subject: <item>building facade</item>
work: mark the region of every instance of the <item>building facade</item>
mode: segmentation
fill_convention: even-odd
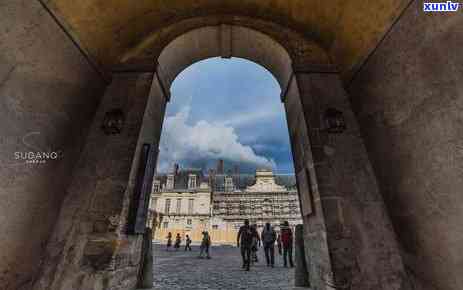
[[[164,176],[157,176],[154,182],[150,205],[150,211],[153,217],[158,217],[156,222],[155,231],[155,240],[164,240],[169,232],[175,235],[179,232],[183,237],[187,234],[195,241],[199,241],[201,237],[201,232],[208,229],[211,215],[211,190],[207,182],[203,182],[204,178],[200,170],[192,170],[178,171],[178,166],[172,173]]]
[[[260,228],[268,221],[277,228],[284,221],[288,221],[291,226],[302,223],[298,194],[295,188],[294,176],[277,176],[270,170],[257,170],[255,175],[240,174],[236,172],[228,174],[218,173],[210,171],[208,176],[204,176],[201,170],[179,170],[176,165],[172,173],[165,175],[157,175],[153,187],[150,206],[150,222],[155,230],[154,240],[164,243],[169,232],[173,235],[179,233],[183,238],[188,234],[195,244],[201,241],[201,232],[207,230],[210,234],[214,243],[225,244],[236,244],[236,236],[239,228],[247,218]]]
[[[232,225],[233,228],[238,229],[243,223],[244,219],[248,219],[259,227],[263,227],[268,222],[277,227],[283,222],[288,221],[292,227],[302,222],[298,194],[296,189],[291,189],[277,183],[273,172],[269,170],[257,170],[255,176],[255,183],[241,190],[233,184],[226,186],[225,189],[232,188],[232,190],[216,191],[213,195],[213,211],[214,217],[223,220],[223,224]],[[234,180],[229,177],[225,177],[226,183],[230,184]]]

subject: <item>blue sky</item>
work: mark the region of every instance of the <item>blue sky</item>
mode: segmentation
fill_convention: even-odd
[[[163,172],[171,169],[175,161],[183,167],[198,167],[206,169],[214,166],[219,158],[224,159],[229,168],[239,164],[241,172],[253,172],[256,168],[270,167],[279,173],[294,173],[284,107],[280,100],[280,87],[274,77],[264,68],[252,62],[238,58],[227,59],[211,58],[194,64],[183,71],[176,79],[171,87],[172,97],[167,107],[161,138],[158,171]]]

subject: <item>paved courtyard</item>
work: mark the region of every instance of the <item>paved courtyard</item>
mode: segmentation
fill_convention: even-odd
[[[253,266],[249,272],[242,270],[240,253],[238,248],[229,246],[212,247],[211,252],[212,259],[198,259],[197,256],[199,251],[199,247],[193,247],[193,252],[184,252],[183,250],[166,252],[163,247],[154,244],[154,278],[155,288],[152,290],[173,290],[177,289],[190,290],[208,289],[221,290],[252,289],[278,290],[283,289],[308,289],[292,287],[294,278],[294,269],[288,268],[284,268],[281,257],[276,252],[276,263],[275,268],[266,267],[265,259],[262,248],[260,248],[259,255],[259,262]]]

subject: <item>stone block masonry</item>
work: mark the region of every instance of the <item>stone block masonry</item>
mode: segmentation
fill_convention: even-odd
[[[40,273],[40,266],[45,257],[45,248],[57,220],[67,187],[71,181],[71,175],[83,146],[92,119],[105,88],[106,83],[38,1],[16,0],[12,1],[1,1],[0,8],[0,158],[0,225],[2,233],[0,237],[0,289],[7,290],[30,289],[33,282]],[[36,156],[41,152],[60,151],[59,158],[46,160],[40,163],[28,163],[24,160],[17,160],[14,156],[31,152]]]

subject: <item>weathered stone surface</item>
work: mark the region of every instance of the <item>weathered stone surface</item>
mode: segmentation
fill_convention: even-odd
[[[159,121],[164,112],[165,100],[157,93],[158,89],[153,83],[153,73],[127,73],[114,75],[112,84],[108,87],[94,119],[82,155],[74,172],[73,179],[64,202],[58,223],[47,247],[47,256],[44,262],[43,273],[33,289],[99,289],[100,285],[105,289],[134,288],[137,278],[129,275],[137,271],[141,254],[142,236],[126,236],[125,229],[127,211],[132,193],[138,161],[136,157],[141,144],[160,137],[152,136],[157,125],[159,133],[161,123],[147,124],[152,118]],[[115,108],[121,108],[125,115],[125,123],[119,135],[106,135],[100,127],[106,112]],[[152,100],[150,92],[154,93],[160,101]]]
[[[289,0],[249,0],[245,1],[227,0],[203,0],[195,1],[173,0],[168,1],[154,0],[138,0],[135,6],[131,0],[121,0],[113,2],[104,2],[105,9],[101,9],[103,1],[97,0],[88,0],[84,2],[63,0],[47,0],[46,2],[58,15],[62,15],[64,20],[84,44],[87,49],[103,63],[116,63],[126,51],[135,46],[138,50],[152,40],[157,40],[170,24],[198,16],[208,16],[220,14],[227,14],[233,16],[245,16],[258,20],[267,20],[284,25],[315,41],[330,53],[330,58],[349,68],[363,60],[374,48],[391,25],[410,1],[406,0],[346,1],[341,0],[323,1]]]
[[[154,287],[153,282],[153,243],[152,245],[153,239],[153,233],[151,228],[147,228],[144,235],[143,246],[143,262],[140,270],[141,272],[139,276],[138,288],[147,289]]]
[[[291,80],[284,98],[286,112],[295,170],[297,172],[308,169],[309,173],[309,185],[311,188],[311,199],[313,203],[311,206],[313,213],[309,216],[303,216],[304,226],[304,243],[307,265],[307,269],[310,282],[310,286],[314,289],[326,289],[324,279],[332,279],[332,275],[331,264],[327,241],[325,219],[319,193],[317,179],[314,168],[315,168],[311,149],[311,140],[308,139],[308,129],[306,119],[306,115],[301,102],[300,85],[294,76]]]
[[[117,245],[116,240],[111,238],[107,239],[99,239],[96,238],[88,240],[85,246],[81,264],[85,267],[86,266],[92,267],[95,271],[99,271],[104,270],[108,267],[111,261]]]
[[[72,170],[78,157],[94,113],[104,88],[105,83],[38,1],[1,1],[0,6],[0,155],[0,288],[6,290],[29,289],[39,270],[45,247],[59,212],[70,178]],[[39,151],[59,151],[59,158],[38,164],[15,159],[15,152],[21,153]]]
[[[220,35],[224,33],[220,25],[211,25],[193,29],[181,35],[174,39],[165,46],[161,53],[153,47],[154,58],[158,57],[159,68],[162,73],[160,75],[166,88],[169,89],[176,76],[184,69],[193,63],[208,58],[220,56],[221,52],[221,39]],[[231,26],[231,42],[232,56],[251,60],[267,68],[275,77],[283,89],[286,86],[290,78],[292,69],[290,55],[283,45],[279,43],[267,35],[258,31],[241,25],[239,24]]]
[[[355,78],[349,89],[352,100],[372,162],[404,255],[404,260],[410,276],[415,278],[416,289],[463,289],[463,229],[461,225],[463,218],[463,196],[461,192],[463,185],[463,114],[463,56],[461,49],[463,42],[463,14],[459,12],[428,14],[422,12],[422,3],[415,0]]]
[[[295,286],[302,287],[306,287],[310,286],[309,279],[309,274],[307,268],[306,258],[304,244],[304,236],[303,225],[297,225],[295,229],[295,281]]]
[[[319,240],[325,237],[328,245],[332,277],[327,272],[325,277],[319,273],[312,273],[311,281],[319,281],[318,285],[311,286],[320,290],[330,285],[334,287],[350,287],[354,289],[409,289],[405,275],[405,270],[401,261],[398,246],[382,199],[359,131],[357,123],[338,75],[331,73],[301,73],[296,75],[308,128],[320,128],[321,135],[326,135],[324,147],[330,146],[330,154],[326,154],[324,149],[312,151],[313,159],[308,161],[306,166],[310,168],[315,162],[314,171],[318,193],[314,193],[320,200],[321,213],[324,218],[325,230],[314,234],[309,221],[317,217],[307,216],[307,243],[316,245],[308,249],[310,263],[321,263],[310,253],[320,244]],[[321,118],[327,108],[334,108],[343,112],[347,128],[342,134],[328,134]],[[317,267],[326,267],[326,262],[323,263]],[[319,156],[315,160],[315,155],[325,155]],[[317,178],[319,171],[321,178]]]

